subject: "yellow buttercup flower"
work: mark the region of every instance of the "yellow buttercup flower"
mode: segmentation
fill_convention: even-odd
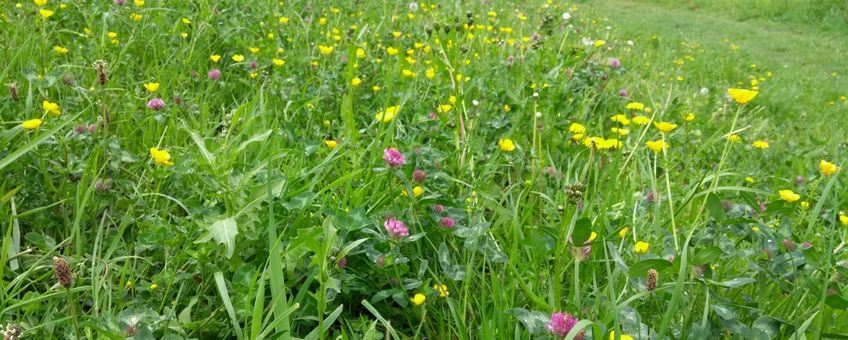
[[[356,77],[351,80],[351,85],[355,87],[357,87],[361,85],[362,81],[359,77]]]
[[[159,89],[160,85],[161,84],[153,82],[151,83],[147,83],[143,84],[144,88],[149,92],[155,92]]]
[[[607,43],[606,42],[605,40],[596,40],[594,43],[594,47],[598,48],[603,46]]]
[[[153,147],[149,149],[151,156],[155,163],[168,166],[172,166],[175,164],[171,160],[171,156],[169,152],[165,150],[161,150],[157,148]]]
[[[781,199],[787,202],[794,202],[800,199],[800,195],[788,189],[784,189],[779,191],[779,195]]]
[[[654,125],[660,132],[665,133],[671,132],[671,131],[675,129],[678,125],[673,123],[667,122],[655,122]]]
[[[61,110],[59,105],[46,100],[42,101],[42,106],[43,110],[50,114],[54,116],[57,116],[61,114]]]
[[[597,237],[598,236],[596,232],[592,231],[590,234],[590,236],[588,240],[590,242],[594,241]]]
[[[366,51],[362,48],[357,48],[356,53],[356,57],[359,59],[365,58],[366,54]]]
[[[801,201],[800,204],[801,208],[805,209],[805,210],[810,208],[810,202],[808,201]]]
[[[752,143],[752,146],[755,148],[761,149],[765,149],[769,148],[769,143],[765,141],[761,140],[757,140]]]
[[[635,244],[634,249],[634,251],[638,254],[644,254],[648,252],[650,246],[649,243],[643,241],[639,241]]]
[[[432,79],[435,78],[436,75],[435,70],[434,68],[430,68],[425,71],[425,75],[428,79]]]
[[[336,148],[338,144],[337,141],[333,140],[325,140],[324,142],[326,146],[330,149],[334,149]]]
[[[820,164],[819,165],[821,173],[825,176],[830,176],[837,172],[839,169],[839,167],[833,163],[824,160],[820,160]]]
[[[69,51],[69,49],[61,46],[54,46],[54,52],[61,55],[67,54]]]
[[[501,138],[503,139],[499,139],[498,143],[499,147],[502,151],[509,152],[513,152],[516,148],[516,147],[514,143],[511,139]]]
[[[244,57],[244,56],[240,54],[236,54],[231,57],[233,61],[238,62],[243,62],[245,58]]]
[[[620,238],[624,238],[629,230],[629,228],[628,227],[624,227],[619,230],[618,235]]]
[[[399,49],[392,47],[388,47],[387,46],[386,51],[389,56],[394,56],[398,54],[399,53]]]
[[[272,58],[272,64],[275,66],[280,67],[284,65],[285,63],[285,61],[281,59],[274,58],[273,60]]]
[[[632,336],[624,334],[623,334],[619,336],[619,339],[622,340],[634,340],[634,338]],[[609,340],[614,340],[616,339],[615,332],[613,331],[610,332]]]
[[[333,53],[334,47],[330,46],[319,45],[319,50],[322,55],[329,55]]]
[[[420,293],[416,293],[411,299],[411,301],[414,305],[419,306],[425,303],[426,297],[424,294]]]
[[[42,7],[46,5],[48,1],[46,0],[33,0],[33,1],[38,7]]]
[[[506,104],[504,104],[503,107],[504,111],[508,113],[509,111],[510,113],[511,109],[510,105]]]
[[[21,126],[23,129],[30,130],[36,129],[42,125],[43,121],[40,119],[35,118],[37,119],[33,119],[27,120],[21,123]]]
[[[52,16],[54,15],[54,11],[46,9],[40,9],[39,12],[41,16],[45,19],[47,19]]]
[[[684,119],[686,122],[690,122],[695,120],[696,117],[694,113],[689,113],[685,115],[684,114]]]
[[[649,149],[655,153],[658,153],[668,148],[668,144],[661,140],[656,140],[658,141],[648,141],[647,140],[646,145]]]
[[[439,292],[439,297],[445,297],[449,296],[449,293],[448,288],[446,285],[442,284],[435,284],[433,287],[435,290]]]
[[[145,1],[143,0],[134,0],[134,2],[135,6],[139,7],[143,7],[145,3]]]
[[[209,58],[212,62],[217,63],[221,58],[221,56],[216,54],[214,54],[209,57]]]
[[[424,190],[423,187],[419,186],[417,186],[413,188],[412,193],[413,191],[413,196],[417,198],[418,197],[419,197],[423,194]]]
[[[285,16],[281,16],[278,21],[281,25],[287,24],[289,22],[289,18],[288,18]]]
[[[249,47],[249,49],[248,49],[251,54],[255,54],[259,52],[260,50],[259,48],[255,47]]]
[[[392,106],[385,109],[387,110],[384,111],[379,111],[375,116],[375,118],[379,121],[383,123],[387,123],[391,121],[397,114],[399,111],[399,106]]]
[[[842,212],[840,210],[838,217],[840,224],[844,225],[848,225],[848,216],[847,216]]]
[[[753,181],[755,181],[753,177],[749,176],[746,176],[744,180],[748,183],[750,184],[755,182]]]
[[[441,113],[446,113],[450,112],[453,107],[452,105],[446,104],[442,104],[437,107],[437,111]]]
[[[736,88],[731,88],[727,90],[729,95],[733,98],[733,100],[739,104],[745,104],[753,100],[757,95],[759,91],[753,90],[742,89]]]

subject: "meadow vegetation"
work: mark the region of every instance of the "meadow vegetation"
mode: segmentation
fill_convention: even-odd
[[[5,338],[265,339],[714,339],[848,338],[848,197],[845,193],[847,78],[843,57],[848,36],[843,5],[824,1],[734,1],[606,0],[573,3],[550,0],[394,2],[390,1],[130,1],[27,0],[0,4],[0,80],[9,90],[0,98],[0,326]]]

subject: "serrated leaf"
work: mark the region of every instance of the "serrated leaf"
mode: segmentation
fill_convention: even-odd
[[[235,219],[231,217],[217,221],[209,226],[206,234],[197,240],[195,243],[207,242],[213,238],[217,243],[226,245],[227,250],[227,258],[231,258],[235,248],[235,240],[238,233],[237,224]]]

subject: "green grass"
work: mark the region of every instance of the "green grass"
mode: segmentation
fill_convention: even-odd
[[[846,287],[846,197],[842,170],[828,177],[819,170],[821,159],[845,166],[846,76],[841,60],[848,38],[836,24],[842,9],[824,2],[757,2],[740,9],[734,2],[594,1],[575,5],[543,1],[441,2],[437,3],[351,2],[147,1],[144,5],[48,1],[46,7],[56,12],[44,21],[35,3],[3,3],[0,81],[15,87],[0,102],[0,325],[19,325],[25,338],[135,338],[342,339],[412,338],[501,339],[561,338],[546,328],[554,312],[568,312],[579,320],[566,337],[707,339],[840,338],[848,334]],[[75,280],[68,290],[54,277],[53,256],[69,261]],[[759,96],[744,106],[731,101],[726,90],[757,87]],[[390,147],[405,155],[404,165],[390,166],[383,158]],[[410,235],[393,237],[384,225],[402,221]],[[382,122],[375,118],[398,105],[395,118]],[[60,104],[60,116],[41,106],[44,100]],[[23,129],[23,120],[43,119],[38,129]],[[790,203],[778,191],[792,190],[801,197]],[[153,97],[166,102],[162,109],[148,108]],[[657,271],[656,287],[648,287],[650,270]],[[678,124],[663,134],[657,122]],[[646,146],[661,142],[668,148],[653,152]],[[643,102],[645,110],[627,109],[632,102]]]

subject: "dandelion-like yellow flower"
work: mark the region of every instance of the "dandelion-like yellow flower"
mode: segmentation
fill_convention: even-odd
[[[43,121],[40,119],[35,118],[37,119],[32,119],[24,121],[20,124],[23,129],[30,130],[36,129],[42,125]]]
[[[787,202],[794,202],[800,199],[800,195],[796,193],[789,189],[785,189],[778,192],[781,199]]]
[[[639,102],[631,102],[626,105],[626,109],[631,110],[638,111],[642,111],[645,109],[645,105],[643,103]]]
[[[623,125],[628,125],[630,124],[630,120],[626,115],[620,114],[616,114],[610,118],[611,121],[619,123]]]
[[[138,7],[143,7],[145,3],[145,1],[143,0],[134,0],[134,5]]]
[[[384,111],[379,111],[375,116],[375,118],[379,121],[383,123],[387,123],[391,121],[397,114],[399,111],[399,106],[390,106]]]
[[[161,150],[157,148],[153,147],[149,149],[151,156],[155,163],[168,166],[172,166],[175,164],[171,160],[171,156],[169,152],[165,150]]]
[[[641,125],[646,125],[650,122],[650,118],[643,116],[639,115],[641,116],[634,116],[631,120],[634,124]]]
[[[820,164],[819,165],[821,173],[825,176],[830,176],[837,172],[839,169],[839,167],[833,163],[824,160],[820,160]]]
[[[658,140],[656,141],[647,141],[646,144],[647,148],[654,152],[654,153],[658,153],[668,148],[668,144],[666,143],[662,140]]]
[[[48,1],[49,0],[33,0],[33,1],[38,7],[42,7],[46,5]]]
[[[753,100],[757,95],[759,91],[753,90],[742,89],[736,88],[731,88],[727,90],[729,95],[733,98],[733,100],[739,104],[745,104]]]
[[[757,140],[752,143],[752,146],[755,148],[761,149],[765,149],[769,148],[769,143],[765,141],[761,140]]]
[[[424,294],[420,293],[416,293],[410,300],[414,305],[419,306],[425,303],[426,297]]]
[[[733,143],[741,143],[742,141],[742,137],[736,134],[731,134],[726,137],[727,141]]]
[[[650,245],[649,243],[642,241],[638,241],[634,246],[634,251],[638,254],[644,254],[648,252]]]
[[[439,293],[439,297],[445,297],[449,296],[449,293],[448,288],[446,285],[442,284],[436,284],[432,287]]]
[[[654,125],[660,132],[665,133],[671,132],[671,131],[675,129],[678,125],[673,123],[667,122],[655,122]]]
[[[500,149],[505,152],[511,152],[515,150],[516,148],[515,144],[514,144],[513,140],[506,138],[501,138],[503,139],[499,139],[498,144]]]
[[[46,100],[42,101],[42,106],[43,110],[50,114],[54,116],[57,116],[61,114],[61,110],[59,105],[56,103],[51,102]]]
[[[577,123],[571,123],[569,127],[569,132],[573,134],[581,134],[581,135],[585,134],[587,130],[586,127],[581,124]]]
[[[159,89],[160,85],[159,83],[147,83],[143,84],[144,88],[149,92],[155,92]]]

